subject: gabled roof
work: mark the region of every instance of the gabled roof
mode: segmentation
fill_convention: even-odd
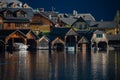
[[[103,34],[105,32],[98,30],[94,31],[95,34]]]
[[[36,39],[40,39],[39,38],[32,30],[28,29],[20,29],[20,31],[26,35],[30,32],[31,33],[35,36]]]
[[[50,41],[52,41],[58,37],[62,40],[64,40],[64,37],[66,34],[71,28],[53,28],[51,32],[50,31],[49,35],[46,36],[48,37]]]
[[[91,15],[93,14],[88,13],[85,13],[81,14],[77,14],[78,17],[82,17],[85,21],[95,21],[95,18]]]
[[[52,41],[52,45],[55,43],[60,43],[64,44],[64,42],[61,38],[57,37]]]
[[[0,0],[0,2],[6,3],[10,3],[14,2],[17,3],[21,3],[20,0]]]
[[[27,5],[28,7],[27,8],[32,8],[26,4],[27,3],[21,4],[23,3],[19,1],[21,0],[0,0],[0,2],[4,4],[2,7],[3,8],[8,8],[12,7],[13,4],[15,4],[14,8],[26,8],[25,6]]]
[[[84,35],[78,42],[79,43],[89,43],[89,42]]]
[[[37,34],[36,36],[34,32],[29,29],[23,29],[19,30],[0,30],[0,39],[3,40],[8,36],[15,32],[19,32],[26,37],[28,36],[26,36],[29,32],[32,33],[35,37],[37,40],[38,38]]]
[[[48,43],[50,41],[48,37],[44,35],[44,37],[43,35],[40,39],[39,37],[39,42],[43,40],[46,40]]]
[[[53,28],[51,32],[49,33],[52,35],[60,36],[64,36],[71,28]]]
[[[56,37],[57,39],[57,36],[55,35],[47,35],[47,37],[51,43]]]
[[[50,14],[51,16],[52,17],[57,17],[58,15],[58,13],[54,11],[45,11],[40,13],[44,15],[47,17],[49,17]]]
[[[61,17],[63,18],[59,18],[62,22],[66,24],[71,25],[77,20],[76,18],[68,17],[64,18],[66,17]]]
[[[96,30],[79,30],[78,32],[77,30],[78,36],[78,40],[80,40],[83,36],[86,37],[86,38],[89,42],[91,40],[93,35],[95,31]]]
[[[25,34],[24,35],[21,31],[17,30],[0,30],[0,39],[4,41],[5,38],[15,32],[19,32],[20,33],[26,37]]]
[[[16,11],[20,10],[26,13],[27,16],[26,17],[22,17],[10,16],[4,16],[6,20],[7,19],[30,19],[34,16],[33,12],[31,8],[0,8],[0,13],[6,10],[8,10],[12,12],[13,12],[14,15]]]
[[[49,19],[51,16],[51,19],[50,20],[55,23],[57,19],[58,13],[54,11],[47,11],[43,12],[40,12],[41,14],[45,16]]]
[[[55,23],[53,21],[43,14],[43,12],[39,12],[35,11],[34,13],[34,17],[35,15],[39,15],[45,18],[51,22],[51,23]]]
[[[72,24],[73,27],[75,23],[76,24],[78,22],[87,22],[81,17],[79,18]]]
[[[22,29],[18,30],[20,31],[26,35],[28,34],[26,33],[28,33],[32,30],[28,29]]]
[[[19,5],[16,4],[18,3],[12,2],[8,4],[7,3],[7,7],[10,7],[15,4],[18,9]]]
[[[113,28],[117,27],[118,23],[113,21],[107,21],[99,22],[94,21],[90,22],[90,24],[91,28],[96,28],[100,29],[109,28]]]
[[[110,41],[114,41],[119,40],[120,42],[120,34],[116,34],[118,35],[106,35],[107,39]]]

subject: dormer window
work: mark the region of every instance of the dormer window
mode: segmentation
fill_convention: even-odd
[[[25,12],[21,10],[20,10],[16,12],[17,17],[27,17],[27,16],[26,12]]]
[[[13,8],[17,8],[17,4],[14,2],[10,2],[12,3],[7,4],[7,7]]]
[[[23,6],[23,8],[31,8],[28,6],[29,5],[25,3]]]
[[[18,5],[14,3],[12,6],[12,8],[16,8],[17,6]]]
[[[5,17],[12,17],[13,16],[12,11],[11,13],[8,9],[7,11],[4,11],[3,14]]]
[[[17,17],[21,16],[21,13],[19,12],[17,12]]]
[[[102,38],[104,36],[101,34],[96,34],[97,39],[98,38]]]
[[[6,11],[3,13],[5,17],[7,16],[7,12]]]
[[[0,2],[0,9],[2,7],[4,3]]]

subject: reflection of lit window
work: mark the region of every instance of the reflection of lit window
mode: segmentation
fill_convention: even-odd
[[[96,34],[97,39],[98,38],[102,38],[104,36],[101,34]]]

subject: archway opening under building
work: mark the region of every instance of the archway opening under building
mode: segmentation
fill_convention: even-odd
[[[27,44],[29,48],[27,49],[31,50],[35,50],[37,46],[37,42],[33,39],[28,39],[27,42]]]
[[[107,49],[107,43],[105,42],[100,42],[99,41],[98,46],[99,51],[106,51]]]
[[[66,37],[66,46],[68,47],[72,47],[70,46],[75,47],[76,45],[76,39],[74,35],[70,35]]]
[[[0,41],[0,50],[1,52],[5,51],[5,45],[3,41]]]
[[[64,44],[60,43],[55,43],[53,46],[53,50],[62,51],[64,50]]]

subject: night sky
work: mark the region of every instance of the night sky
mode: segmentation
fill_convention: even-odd
[[[57,11],[61,13],[72,13],[73,10],[77,10],[79,14],[80,13],[90,13],[94,16],[97,21],[101,20],[102,18],[105,21],[109,21],[113,20],[117,10],[120,10],[120,0],[19,0],[24,3],[28,3],[28,5],[35,9],[38,8],[46,8],[44,9],[48,11],[52,10],[52,5],[55,9],[55,11]]]

